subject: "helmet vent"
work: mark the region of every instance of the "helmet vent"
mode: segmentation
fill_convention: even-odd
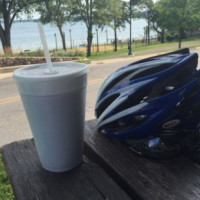
[[[141,90],[135,93],[134,94],[134,95],[129,96],[127,100],[121,104],[115,109],[114,113],[117,113],[125,110],[129,108],[134,107],[134,106],[144,102],[148,100],[149,98],[148,99],[149,94],[152,90],[152,87],[146,87]]]
[[[174,62],[170,63],[163,63],[158,65],[150,66],[152,67],[148,66],[144,67],[138,69],[129,80],[131,81],[135,79],[151,75],[162,71],[168,68],[173,66],[174,64]]]
[[[98,107],[96,109],[96,113],[97,119],[99,117],[108,106],[120,96],[121,95],[117,93],[115,94],[114,94],[106,98],[101,102],[100,103]]]
[[[106,130],[106,132],[108,132],[112,134],[115,134],[119,132],[128,130],[135,127],[137,125],[133,122],[130,124],[119,124],[119,122],[118,121],[114,121],[114,122],[109,123],[103,126],[99,129],[99,131]]]
[[[134,70],[129,70],[118,76],[111,81],[113,82],[110,82],[107,86],[102,92],[103,93],[105,93],[109,90],[115,86],[124,79],[127,79],[125,78],[136,71],[136,69],[132,69]]]

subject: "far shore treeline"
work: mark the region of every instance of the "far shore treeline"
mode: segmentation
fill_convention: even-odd
[[[20,23],[33,22],[37,23],[40,22],[40,19],[30,19],[26,20],[22,19],[17,19],[12,22],[14,23]],[[2,20],[0,20],[0,23],[4,23],[4,21]]]
[[[147,22],[147,26],[145,29],[148,43],[150,44],[150,30],[152,29],[156,31],[158,35],[158,39],[161,43],[165,42],[166,38],[170,39],[177,38],[179,43],[179,48],[181,48],[181,42],[183,38],[194,33],[198,33],[200,30],[200,0],[159,0],[155,1],[151,0],[18,0],[14,1],[6,0],[0,0],[0,38],[5,56],[6,55],[12,55],[11,34],[10,34],[12,25],[16,20],[20,20],[20,16],[26,14],[30,20],[32,15],[36,12],[40,14],[40,18],[37,20],[33,20],[36,22],[40,21],[44,24],[49,23],[56,25],[61,36],[63,49],[66,50],[66,46],[65,37],[62,29],[64,24],[69,23],[84,22],[87,28],[87,56],[91,56],[91,51],[93,36],[92,30],[94,26],[102,29],[106,26],[110,26],[113,30],[114,34],[114,51],[117,51],[118,46],[117,33],[120,28],[126,28],[127,23],[130,23],[132,18],[144,18]],[[133,41],[129,40],[130,48]]]

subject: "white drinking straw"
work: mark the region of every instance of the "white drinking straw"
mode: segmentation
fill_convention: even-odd
[[[40,35],[40,36],[42,43],[45,55],[45,56],[47,63],[47,64],[49,71],[48,73],[51,74],[55,73],[54,69],[53,68],[53,67],[49,53],[47,43],[45,37],[45,36],[42,25],[40,24],[42,23],[38,23],[38,27]]]

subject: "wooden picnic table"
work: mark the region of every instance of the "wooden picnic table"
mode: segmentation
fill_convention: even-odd
[[[85,135],[84,162],[78,167],[71,171],[63,173],[51,173],[44,170],[40,164],[33,140],[28,140],[12,143],[2,148],[3,158],[12,184],[16,199],[23,200],[79,200],[77,199],[96,200],[102,199],[111,200],[124,200],[128,199],[141,200],[200,200],[200,153],[197,152],[195,155],[184,155],[166,160],[154,160],[145,158],[137,155],[133,152],[123,143],[117,139],[107,137],[96,131],[96,120],[86,122]]]

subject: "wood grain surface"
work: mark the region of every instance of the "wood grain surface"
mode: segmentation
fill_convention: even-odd
[[[123,200],[123,199],[127,200],[131,199],[99,166],[93,163],[84,156],[84,161],[80,166],[75,169],[68,172],[62,173],[52,173],[45,170],[41,167],[36,149],[33,140],[23,140],[25,141],[15,142],[10,144],[3,147],[2,150],[4,162],[10,178],[12,184],[16,199],[21,200],[90,200]]]
[[[152,200],[200,200],[200,165],[185,156],[178,156],[172,159],[164,160],[152,160],[138,156],[133,152],[123,143],[116,139],[107,137],[96,131],[96,120],[87,122],[85,134],[85,154],[91,159],[96,162],[106,170],[116,181],[133,199]],[[197,161],[200,156],[197,156]]]

